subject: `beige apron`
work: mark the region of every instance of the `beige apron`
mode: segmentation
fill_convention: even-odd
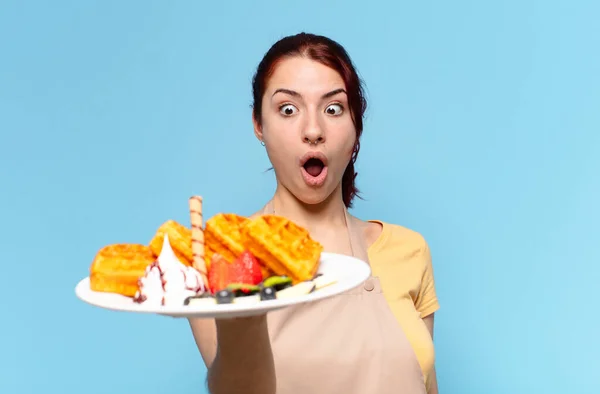
[[[277,380],[277,394],[426,394],[423,375],[414,351],[388,305],[377,277],[370,277],[363,285],[329,299],[272,312],[268,314],[268,325],[275,363]],[[346,222],[354,255],[364,261],[369,262],[364,238],[352,225],[347,211]],[[273,213],[272,201],[264,207],[264,213]]]

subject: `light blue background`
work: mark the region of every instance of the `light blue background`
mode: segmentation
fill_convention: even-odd
[[[359,184],[367,201],[357,203],[354,214],[401,224],[422,232],[432,246],[437,287],[442,306],[436,321],[437,363],[441,394],[598,393],[595,377],[600,369],[596,285],[600,278],[600,180],[600,7],[596,1],[465,1],[394,2],[302,1],[291,2],[113,1],[4,1],[0,5],[0,241],[2,248],[0,351],[0,393],[203,393],[205,370],[185,321],[108,312],[79,302],[72,291],[101,245],[117,242],[148,242],[157,226],[169,218],[187,222],[187,198],[196,192],[204,196],[207,217],[223,210],[250,214],[268,199],[275,183],[265,153],[252,134],[250,80],[259,59],[277,38],[303,30],[328,35],[346,45],[368,86],[369,108],[359,165]]]

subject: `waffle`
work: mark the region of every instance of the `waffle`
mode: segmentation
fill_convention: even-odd
[[[307,230],[282,217],[273,215],[263,215],[249,222],[242,228],[242,232],[246,246],[270,271],[277,275],[288,275],[295,283],[312,279],[317,271],[323,246],[311,238]]]
[[[152,239],[149,245],[152,252],[156,258],[160,253],[163,245],[164,235],[168,235],[169,242],[175,254],[180,262],[185,265],[189,266],[193,266],[193,256],[191,242],[191,230],[173,220],[169,220],[161,225]]]
[[[225,214],[221,213],[214,216],[206,222],[204,233],[205,241],[205,262],[208,270],[210,267],[210,263],[214,254],[217,253],[224,257],[226,261],[232,262],[243,252],[247,249],[243,242],[241,230],[250,220],[247,218],[234,214]]]
[[[136,244],[115,244],[104,247],[98,252],[93,261],[90,268],[90,288],[94,291],[116,293],[126,296],[132,297],[138,289],[138,279],[145,274],[145,270],[148,265],[154,262],[155,258],[152,252],[148,246]]]
[[[127,273],[116,276],[107,276],[94,273],[90,275],[90,289],[97,292],[114,293],[129,297],[134,297],[139,288],[138,283],[139,277],[144,276],[144,271],[135,274],[132,272]]]

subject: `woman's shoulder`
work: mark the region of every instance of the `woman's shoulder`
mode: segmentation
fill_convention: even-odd
[[[380,237],[370,247],[368,253],[373,271],[389,286],[405,289],[418,301],[424,299],[428,302],[428,297],[435,295],[433,283],[433,271],[431,255],[428,244],[425,238],[420,232],[401,225],[376,220],[372,220],[368,222],[380,223],[382,229]],[[424,292],[432,294],[423,296]]]
[[[425,238],[420,232],[402,225],[392,223],[379,220],[370,220],[367,222],[380,227],[379,234],[370,244],[369,252],[379,252],[392,251],[397,252],[399,249],[405,252],[401,254],[408,254],[428,252],[428,244]]]

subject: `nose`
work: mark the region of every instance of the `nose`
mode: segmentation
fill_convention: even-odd
[[[308,120],[302,134],[302,139],[304,143],[316,145],[325,142],[325,135],[324,128],[320,124],[318,116],[311,116]]]

